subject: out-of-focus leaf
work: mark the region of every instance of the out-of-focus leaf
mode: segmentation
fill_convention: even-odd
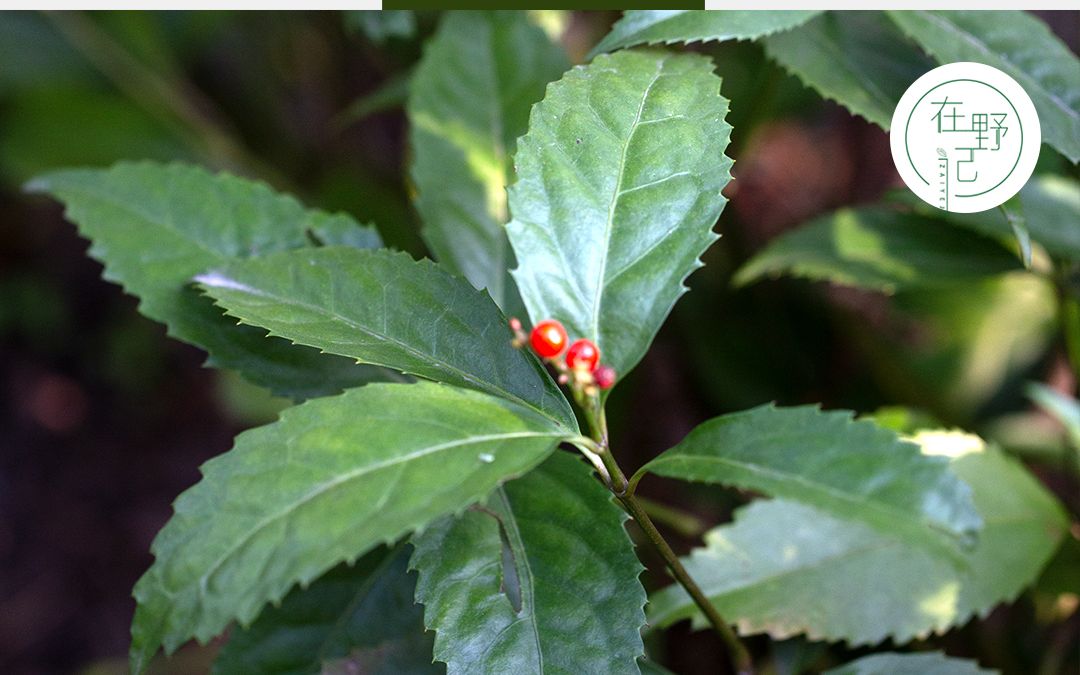
[[[682,281],[701,264],[699,257],[718,236],[711,230],[727,200],[719,193],[729,180],[731,161],[724,155],[731,129],[724,121],[728,102],[718,94],[720,81],[712,72],[712,62],[700,56],[653,51],[622,51],[600,56],[590,65],[574,69],[548,88],[546,98],[532,109],[528,134],[520,140],[516,160],[519,180],[510,190],[512,221],[507,229],[519,263],[513,274],[532,321],[558,318],[574,338],[589,338],[600,347],[603,360],[624,375],[639,361],[685,287]]]
[[[826,671],[825,675],[988,675],[997,671],[982,669],[975,661],[949,657],[939,652],[927,653],[883,653],[866,656],[836,668]]]
[[[910,84],[935,66],[879,12],[860,11],[856,12],[828,12],[795,29],[765,38],[763,42],[768,55],[824,97],[835,101],[854,113],[887,130],[897,103]]]
[[[94,82],[95,74],[90,66],[49,23],[45,13],[25,11],[5,11],[0,14],[0,62],[6,65],[0,69],[0,94],[6,95],[24,87],[34,88],[81,85]]]
[[[279,253],[249,260],[235,260],[197,277],[200,284],[230,315],[292,341],[330,353],[506,398],[536,411],[571,430],[578,426],[566,398],[533,354],[512,346],[512,335],[501,312],[483,291],[477,291],[461,278],[449,274],[429,260],[416,261],[403,252],[331,247]]]
[[[846,640],[854,645],[874,644],[891,637],[897,644],[963,624],[973,616],[984,616],[998,603],[1011,600],[1033,582],[1058,545],[1068,525],[1061,506],[1019,463],[993,448],[986,448],[978,437],[956,432],[924,432],[914,437],[926,454],[947,456],[955,473],[972,488],[976,505],[985,525],[976,546],[963,554],[965,565],[913,544],[900,532],[875,531],[856,521],[858,513],[830,513],[788,500],[757,501],[738,512],[735,524],[720,526],[706,536],[707,547],[695,550],[684,563],[723,616],[735,622],[743,633],[767,632],[777,640],[802,633],[815,640]],[[690,616],[700,628],[705,622],[682,588],[669,587],[650,598],[650,624],[663,626]]]
[[[852,314],[846,326],[883,390],[899,402],[916,402],[951,422],[968,420],[1009,382],[1022,375],[1043,356],[1054,338],[1057,304],[1054,288],[1046,279],[1022,271],[967,284],[902,292],[892,298],[887,316],[882,321],[869,324],[863,314]]]
[[[787,275],[892,293],[900,289],[949,285],[1019,269],[1017,262],[1007,249],[993,240],[949,227],[936,218],[879,207],[843,208],[811,221],[774,239],[739,270],[733,280],[738,285],[745,285],[766,276]]]
[[[626,515],[612,503],[610,493],[592,476],[588,467],[568,453],[556,453],[537,469],[497,490],[484,507],[444,521],[413,537],[416,548],[411,565],[420,572],[416,598],[425,605],[426,626],[436,632],[435,657],[449,665],[449,674],[558,672],[563,673],[637,673],[635,659],[644,653],[639,629],[644,625],[645,593],[637,577],[642,570],[623,525]]]
[[[12,180],[20,183],[40,173],[70,166],[95,166],[108,165],[123,159],[173,160],[193,158],[190,149],[174,134],[138,107],[116,94],[73,86],[22,90],[5,104],[3,122],[0,126],[0,168]]]
[[[1080,260],[1080,227],[1075,226],[1080,220],[1080,183],[1073,179],[1054,175],[1034,176],[1022,189],[1019,195],[1026,227],[1034,243],[1041,245],[1054,258],[1069,260]],[[888,199],[908,206],[921,215],[935,217],[949,224],[964,227],[1002,240],[1015,235],[1008,219],[1000,209],[993,209],[979,213],[965,214],[945,212],[926,204],[907,191],[890,193]]]
[[[1080,162],[1080,60],[1042,21],[1024,11],[889,11],[888,16],[941,64],[964,61],[982,63],[1003,71],[1017,81],[1030,96],[1038,113],[1043,140],[1060,151],[1074,163]]]
[[[362,32],[370,41],[381,44],[392,38],[409,39],[416,35],[416,18],[413,10],[351,10],[344,12],[344,20],[346,27],[352,30]]]
[[[171,336],[209,351],[208,365],[237,370],[252,382],[295,400],[329,394],[386,377],[383,371],[265,336],[264,330],[237,326],[190,286],[193,276],[233,259],[310,246],[309,231],[344,221],[357,228],[363,227],[345,215],[304,209],[293,197],[276,194],[264,184],[181,164],[121,163],[109,169],[61,171],[37,178],[26,189],[50,194],[67,205],[66,215],[92,243],[89,254],[105,265],[104,276],[140,299],[139,312],[166,325]]]
[[[1044,410],[1055,418],[1064,426],[1073,447],[1080,451],[1080,401],[1039,383],[1032,383],[1027,388],[1027,395]]]
[[[402,107],[408,98],[413,75],[412,71],[395,74],[389,78],[373,91],[358,98],[336,117],[333,125],[338,131],[361,121],[369,116],[377,113]]]
[[[175,514],[153,541],[154,563],[133,589],[138,604],[132,628],[131,671],[141,674],[162,644],[168,654],[192,637],[203,643],[221,632],[232,620],[247,627],[268,602],[279,602],[297,582],[305,586],[342,561],[351,561],[382,543],[392,542],[432,521],[485,498],[504,480],[524,474],[542,462],[569,433],[533,410],[486,394],[422,381],[415,384],[374,384],[305,403],[285,411],[278,422],[239,434],[232,450],[203,465],[203,480],[176,499]]]
[[[507,205],[506,188],[513,176],[511,157],[517,138],[527,130],[530,106],[543,97],[546,84],[560,76],[567,66],[566,54],[521,12],[447,12],[438,33],[428,45],[413,80],[408,105],[411,139],[415,157],[411,173],[417,192],[416,205],[424,221],[424,237],[442,264],[466,277],[477,288],[487,288],[494,300],[510,314],[520,314],[521,303],[509,273],[514,258],[506,237]]]
[[[214,675],[246,675],[250,673],[281,675],[305,675],[317,673],[345,658],[367,675],[437,674],[445,671],[443,667],[432,663],[432,636],[424,631],[422,607],[414,603],[415,575],[407,571],[409,552],[405,545],[390,549],[383,547],[369,553],[350,565],[340,564],[306,588],[294,588],[277,607],[266,607],[250,627],[233,631],[214,664]]]
[[[766,10],[627,10],[619,21],[615,23],[610,32],[589,54],[589,59],[600,53],[637,45],[665,43],[718,42],[730,40],[753,40],[800,25],[819,13],[819,10],[792,10],[788,11]]]
[[[813,406],[778,408],[770,405],[715,418],[696,427],[683,441],[643,466],[630,482],[634,483],[647,473],[679,479],[724,484],[759,491],[780,498],[794,500],[842,518],[851,518],[882,532],[900,535],[908,545],[952,551],[956,542],[971,544],[981,525],[968,488],[950,472],[947,460],[922,454],[917,446],[867,420],[854,421],[849,411],[824,412]]]

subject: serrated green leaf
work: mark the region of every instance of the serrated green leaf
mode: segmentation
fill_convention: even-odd
[[[634,476],[632,484],[648,473],[674,478],[730,485],[800,502],[840,517],[854,519],[882,532],[902,534],[908,542],[919,542],[930,548],[953,552],[940,535],[971,544],[982,523],[971,499],[971,492],[949,469],[947,460],[922,454],[917,446],[867,420],[854,421],[849,411],[824,412],[813,406],[778,408],[770,405],[718,417],[699,425],[682,441],[642,467]]]
[[[341,564],[304,589],[294,588],[277,607],[266,607],[249,629],[235,629],[214,663],[214,675],[246,675],[250,673],[281,675],[304,675],[316,673],[340,659],[347,658],[367,675],[436,674],[446,671],[443,667],[432,663],[433,635],[425,632],[421,607],[414,603],[415,575],[408,572],[409,547],[401,545],[391,549],[382,547],[360,558],[352,565]]]
[[[852,112],[888,131],[899,98],[916,79],[935,66],[914,44],[911,44],[881,12],[860,11],[856,12],[828,12],[793,30],[768,37],[763,40],[767,54],[821,95],[842,105]]]
[[[645,594],[638,577],[642,570],[623,525],[627,516],[612,502],[610,493],[592,476],[588,467],[568,453],[556,453],[537,469],[497,490],[485,506],[439,523],[412,539],[416,548],[411,565],[420,572],[416,599],[424,604],[426,625],[436,631],[435,658],[448,664],[448,673],[638,673],[636,659],[644,654],[640,631],[644,623]]]
[[[507,207],[506,188],[514,175],[510,156],[517,138],[526,132],[530,106],[542,98],[546,84],[559,77],[568,66],[566,55],[522,12],[452,12],[445,15],[438,33],[428,44],[413,81],[407,108],[414,159],[411,175],[417,190],[416,205],[424,221],[423,236],[442,264],[463,275],[477,288],[487,288],[495,302],[515,314],[521,304],[509,272],[514,258],[506,237]]]
[[[576,420],[563,394],[534,355],[511,346],[512,335],[502,314],[488,296],[427,260],[416,261],[403,252],[330,247],[280,253],[247,260],[235,260],[198,277],[199,284],[233,317],[299,343],[365,362],[507,398],[534,409],[565,426],[576,430]]]
[[[176,499],[174,516],[153,541],[154,563],[133,590],[138,604],[132,630],[131,668],[140,674],[161,644],[170,653],[192,636],[202,643],[221,632],[233,620],[248,626],[267,602],[278,602],[295,583],[308,584],[338,563],[349,560],[486,497],[503,480],[527,472],[548,456],[568,432],[530,409],[485,394],[423,381],[415,384],[375,384],[332,397],[316,399],[285,411],[278,422],[239,434],[232,450],[204,464],[202,481]]]
[[[889,17],[941,64],[965,61],[982,63],[1003,71],[1017,81],[1029,95],[1038,113],[1043,141],[1058,149],[1075,164],[1080,160],[1080,60],[1042,21],[1023,11],[888,11]]]
[[[985,526],[974,549],[964,552],[964,566],[915,544],[901,532],[880,532],[855,522],[858,513],[835,514],[786,500],[756,501],[738,513],[734,524],[719,527],[706,536],[707,547],[695,550],[684,563],[724,616],[737,623],[743,633],[766,632],[778,639],[804,633],[814,640],[845,640],[853,645],[872,644],[888,638],[899,644],[965,623],[973,616],[984,616],[998,603],[1011,600],[1037,577],[1069,526],[1057,501],[1019,463],[995,449],[987,449],[977,437],[955,432],[925,432],[914,437],[926,454],[948,456],[955,473],[970,485]],[[706,625],[684,592],[672,586],[651,597],[650,623],[663,626],[692,615],[700,628]]]
[[[386,377],[382,371],[266,337],[262,330],[238,327],[189,285],[193,276],[228,260],[309,246],[308,233],[326,227],[341,227],[347,222],[377,244],[377,234],[342,215],[304,209],[294,198],[276,194],[264,184],[181,164],[121,163],[104,170],[71,170],[48,174],[27,186],[30,191],[47,192],[67,205],[66,215],[92,243],[89,254],[105,265],[104,276],[140,299],[139,311],[146,316],[165,324],[171,337],[196,345],[209,353],[208,365],[237,370],[252,382],[296,399],[330,394]]]
[[[787,11],[765,10],[748,11],[742,10],[627,10],[619,21],[615,23],[608,35],[590,52],[589,58],[600,53],[642,44],[708,42],[719,42],[731,40],[753,40],[800,25],[819,13],[819,10],[793,10]]]
[[[943,286],[1022,269],[1015,257],[999,242],[948,227],[939,218],[880,207],[846,208],[815,219],[774,239],[735,274],[734,284],[745,285],[766,276],[786,275],[893,293],[900,289]]]
[[[883,653],[866,656],[825,672],[825,675],[987,675],[998,671],[981,669],[975,661],[949,657],[939,652],[927,653]]]
[[[651,51],[621,51],[569,71],[560,81],[549,86],[545,100],[533,107],[528,134],[520,140],[516,158],[519,180],[509,191],[513,219],[507,228],[519,265],[513,274],[533,322],[552,317],[563,322],[572,337],[591,338],[600,348],[603,360],[624,375],[638,362],[681,293],[685,277],[700,266],[699,256],[717,237],[711,229],[726,202],[719,192],[730,179],[731,160],[724,155],[731,129],[724,121],[728,102],[718,94],[720,83],[706,57]]]

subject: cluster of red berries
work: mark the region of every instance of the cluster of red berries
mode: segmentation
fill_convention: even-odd
[[[527,342],[538,356],[550,363],[559,371],[559,383],[564,384],[572,381],[575,385],[587,390],[592,387],[607,390],[614,385],[616,377],[614,369],[607,365],[601,364],[599,348],[590,340],[584,338],[578,339],[568,345],[569,338],[563,325],[558,320],[548,319],[536,324],[529,335],[527,341],[519,319],[511,318],[509,324],[515,335],[514,342],[515,347],[522,347]],[[564,360],[559,358],[565,352]]]

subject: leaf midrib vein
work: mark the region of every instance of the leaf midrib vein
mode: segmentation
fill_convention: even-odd
[[[363,465],[319,484],[283,508],[278,510],[259,521],[256,525],[227,549],[199,578],[198,592],[201,599],[205,594],[208,580],[220,567],[224,562],[265,528],[327,492],[366,475],[389,467],[398,465],[450,449],[491,441],[521,438],[561,438],[563,434],[547,432],[507,432],[509,433],[480,435],[424,447],[410,453],[379,462]]]

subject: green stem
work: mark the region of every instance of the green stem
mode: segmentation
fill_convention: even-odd
[[[608,486],[636,522],[664,560],[677,582],[683,587],[708,619],[726,645],[738,675],[750,675],[753,671],[752,660],[748,651],[734,631],[719,613],[690,575],[665,539],[655,526],[640,499],[635,496],[632,486],[619,466],[610,449],[605,410],[598,394],[590,396],[574,387],[574,396],[585,417],[600,457],[610,477]]]
[[[672,574],[706,616],[727,647],[736,671],[740,675],[750,675],[753,671],[752,660],[748,651],[734,631],[726,622],[693,579],[669,545],[657,529],[637,498],[632,494],[619,498],[628,511],[667,564]]]

